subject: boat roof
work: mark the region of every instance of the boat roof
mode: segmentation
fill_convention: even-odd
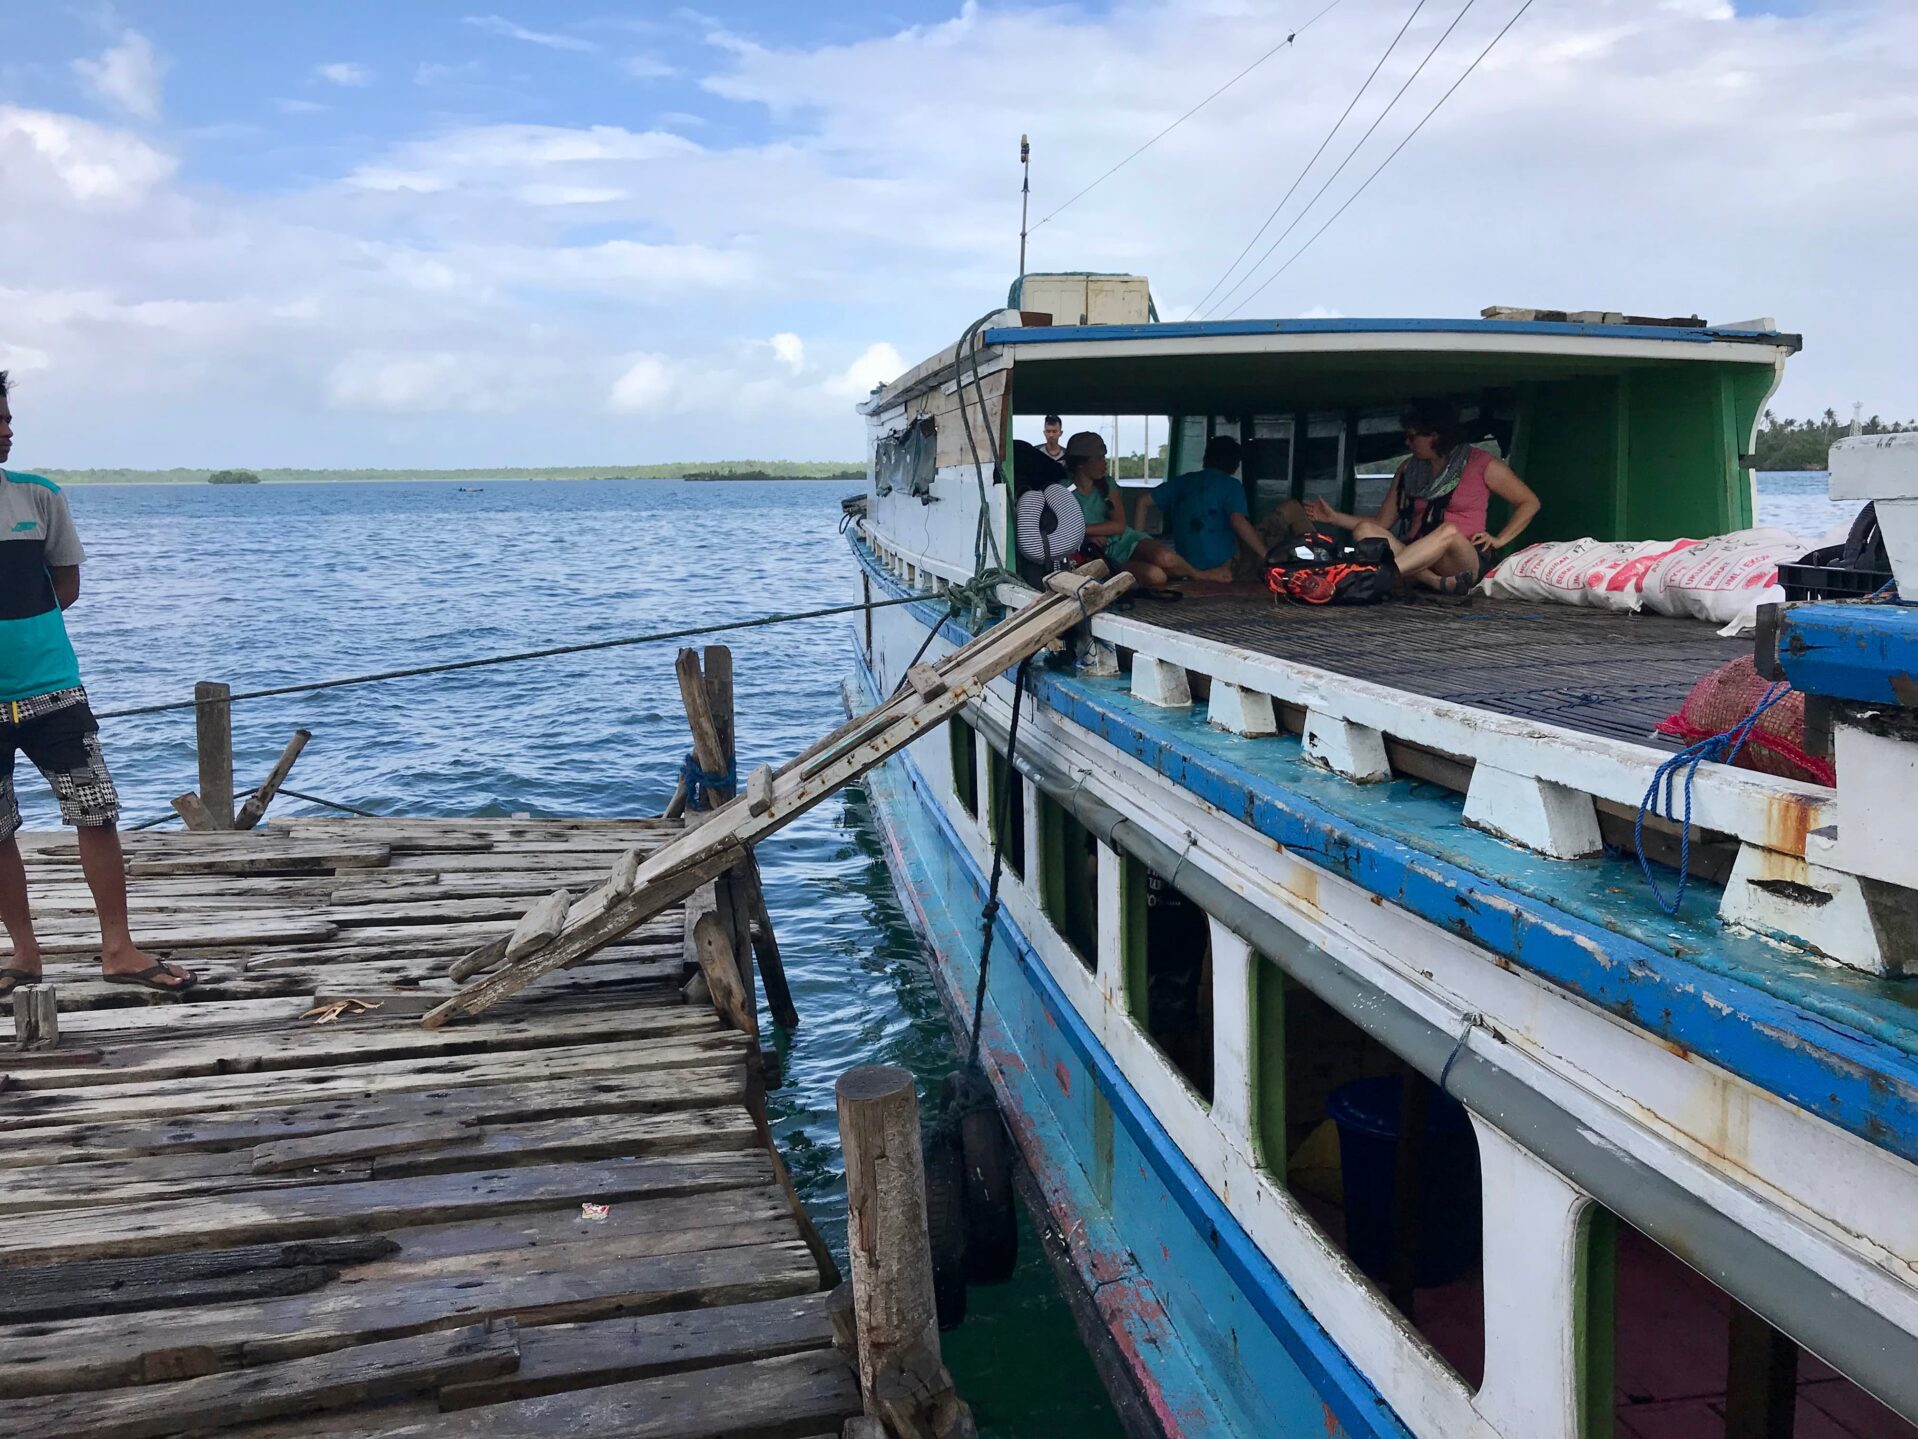
[[[1020,411],[1139,412],[1219,413],[1270,406],[1281,395],[1286,406],[1397,404],[1408,395],[1444,388],[1450,392],[1618,372],[1636,367],[1710,361],[1774,368],[1803,344],[1799,335],[1759,328],[1559,321],[1401,317],[1158,322],[1145,324],[996,326],[984,330],[984,343],[1003,350],[1019,371],[1016,402]]]

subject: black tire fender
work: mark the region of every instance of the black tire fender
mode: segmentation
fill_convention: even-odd
[[[995,1284],[1009,1281],[1018,1263],[1019,1229],[1013,1180],[1013,1155],[1011,1141],[985,1078],[975,1072],[957,1071],[947,1077],[943,1097],[948,1127],[957,1130],[964,1170],[967,1234],[967,1276],[972,1283]]]
[[[928,1136],[925,1142],[925,1196],[938,1327],[943,1331],[957,1328],[965,1317],[967,1304],[967,1225],[964,1163],[958,1136],[942,1127]]]

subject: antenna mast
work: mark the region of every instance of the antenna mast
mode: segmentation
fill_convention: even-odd
[[[1030,188],[1030,152],[1029,137],[1022,133],[1020,145],[1020,160],[1022,167],[1022,189],[1020,243],[1019,248],[1019,276],[1022,280],[1026,272],[1027,222]]]

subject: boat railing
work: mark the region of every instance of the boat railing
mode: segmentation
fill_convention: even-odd
[[[1153,624],[1135,616],[1107,613],[1093,619],[1082,671],[1110,677],[1128,674],[1132,694],[1149,705],[1188,710],[1202,693],[1211,725],[1246,738],[1299,733],[1307,759],[1359,785],[1391,779],[1423,758],[1418,777],[1448,779],[1466,795],[1460,821],[1551,859],[1572,860],[1600,853],[1621,825],[1630,826],[1669,751],[1423,695]],[[1884,952],[1869,918],[1861,878],[1807,857],[1808,838],[1835,822],[1836,791],[1824,786],[1721,764],[1699,766],[1690,786],[1690,825],[1695,839],[1688,858],[1701,865],[1735,845],[1728,874],[1720,862],[1720,918],[1872,973],[1895,972],[1897,957]],[[943,563],[900,544],[868,521],[859,532],[880,564],[902,582],[936,596],[956,581]],[[1675,864],[1681,851],[1679,827],[1655,818],[1641,826],[1649,854]]]

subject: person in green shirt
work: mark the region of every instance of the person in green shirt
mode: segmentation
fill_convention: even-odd
[[[1172,477],[1149,491],[1139,503],[1138,524],[1144,528],[1146,500],[1157,506],[1166,520],[1165,532],[1181,558],[1191,566],[1200,579],[1231,581],[1233,560],[1241,545],[1262,558],[1266,545],[1248,516],[1244,488],[1236,476],[1242,451],[1238,441],[1222,434],[1208,440],[1200,470]]]
[[[81,869],[94,899],[101,932],[101,962],[105,980],[170,993],[184,992],[197,982],[194,973],[144,952],[135,944],[129,929],[124,857],[116,827],[120,808],[62,614],[79,597],[83,549],[59,487],[39,475],[0,468],[0,922],[12,945],[0,968],[0,998],[41,980],[42,955],[32,922],[25,866],[16,836],[22,821],[13,782],[16,755],[23,754],[42,772],[58,802],[63,821],[76,826]],[[0,370],[0,465],[10,459],[13,433],[7,373]]]
[[[1148,587],[1161,587],[1173,580],[1196,578],[1198,572],[1170,546],[1126,524],[1123,508],[1108,473],[1108,449],[1102,437],[1095,432],[1076,432],[1067,443],[1064,452],[1067,474],[1086,523],[1086,537],[1113,570],[1126,569]]]

